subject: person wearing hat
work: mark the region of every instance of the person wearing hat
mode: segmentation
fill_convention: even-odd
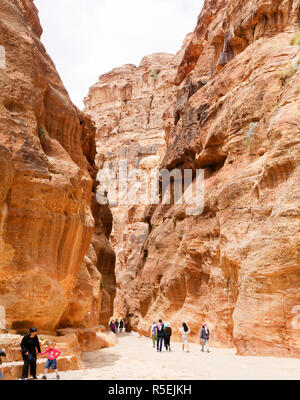
[[[37,328],[31,327],[28,334],[23,337],[21,344],[21,352],[24,362],[21,379],[24,380],[28,377],[28,370],[30,365],[30,373],[33,379],[37,379],[36,372],[36,364],[37,358],[36,349],[40,354],[41,352],[39,341],[37,334]]]
[[[172,334],[172,329],[169,322],[167,322],[165,323],[164,334],[164,346],[165,344],[166,351],[171,351],[170,343],[170,339]]]
[[[204,323],[201,330],[200,334],[200,338],[202,341],[202,350],[200,351],[204,352],[204,346],[206,343],[207,351],[208,352],[210,352],[209,346],[209,342],[208,344],[210,333],[209,328],[208,328],[206,323]]]

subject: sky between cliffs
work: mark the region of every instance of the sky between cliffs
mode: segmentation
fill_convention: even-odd
[[[43,29],[42,41],[55,64],[73,102],[81,109],[83,108],[82,100],[87,95],[89,87],[97,82],[99,75],[107,72],[116,67],[129,63],[138,65],[144,56],[150,54],[158,52],[176,53],[180,49],[185,36],[194,29],[203,5],[203,0],[76,0],[35,0],[35,4],[39,10],[39,15]]]

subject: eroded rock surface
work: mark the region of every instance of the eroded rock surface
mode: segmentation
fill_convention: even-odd
[[[102,298],[101,271],[102,253],[108,252],[113,270],[114,255],[108,241],[109,229],[101,219],[99,209],[92,212],[91,208],[97,185],[96,179],[97,169],[94,161],[96,152],[95,137],[95,128],[92,121],[72,104],[55,68],[39,38],[42,32],[37,11],[32,0],[2,0],[0,7],[0,45],[5,47],[6,61],[5,68],[0,70],[0,284],[1,324],[1,328],[22,330],[33,325],[40,329],[51,331],[60,326],[79,326],[90,327],[98,324]],[[93,246],[96,237],[101,235],[105,237],[98,246]]]
[[[182,321],[189,323],[194,341],[198,339],[201,323],[207,320],[212,332],[211,342],[215,346],[236,346],[238,353],[300,357],[300,325],[299,320],[300,300],[299,217],[300,99],[299,95],[300,75],[297,59],[299,47],[289,42],[293,34],[300,28],[300,0],[218,0],[206,0],[194,33],[187,38],[174,78],[176,86],[168,85],[163,96],[176,90],[176,99],[171,98],[165,119],[168,123],[159,137],[161,145],[155,155],[161,156],[160,168],[205,169],[205,204],[203,213],[198,216],[188,216],[184,206],[176,205],[150,207],[141,215],[136,208],[118,210],[119,223],[114,236],[117,253],[117,285],[123,293],[118,309],[123,306],[133,328],[147,335],[152,322],[160,317],[170,321],[179,339],[178,329]],[[148,141],[148,134],[144,135],[148,111],[152,91],[155,97],[155,87],[151,88],[146,100],[138,101],[134,99],[135,85],[130,84],[137,68],[126,66],[103,76],[91,90],[86,107],[96,119],[98,130],[98,142],[106,146],[107,154],[99,153],[99,167],[116,162],[128,143],[128,157],[134,164],[138,156],[138,143],[141,138]],[[154,102],[151,107],[153,116],[161,107]],[[128,214],[133,218],[126,223]]]
[[[128,168],[136,168],[141,169],[147,172],[158,166],[160,159],[164,153],[166,129],[173,119],[173,115],[170,106],[175,100],[175,88],[173,84],[179,57],[168,54],[159,53],[144,58],[139,66],[125,65],[101,76],[96,84],[90,88],[88,96],[85,100],[85,112],[92,116],[96,123],[97,129],[97,165],[101,168],[111,169],[119,177],[119,160],[126,160]],[[123,315],[124,294],[135,275],[141,249],[148,235],[149,225],[142,218],[145,208],[143,204],[130,206],[122,204],[112,207],[113,219],[113,231],[111,237],[111,242],[116,253],[116,276],[117,286],[115,302],[115,316]],[[106,282],[114,281],[113,269],[107,268]],[[109,317],[114,314],[111,308]],[[112,296],[104,296],[109,300]]]

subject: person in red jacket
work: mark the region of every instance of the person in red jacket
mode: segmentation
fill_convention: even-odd
[[[50,341],[49,343],[48,341],[48,347],[45,351],[40,354],[43,355],[48,355],[48,359],[45,366],[44,373],[42,379],[46,380],[47,378],[47,372],[48,372],[51,366],[53,371],[55,371],[57,379],[61,379],[58,373],[57,364],[57,358],[61,355],[61,351],[54,347],[54,343]]]

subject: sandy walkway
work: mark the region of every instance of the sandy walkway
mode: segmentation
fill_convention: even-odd
[[[80,371],[61,372],[61,379],[72,380],[110,380],[118,379],[129,380],[136,379],[140,380],[147,379],[172,379],[176,380],[189,379],[274,379],[300,379],[300,359],[294,359],[263,357],[245,357],[235,356],[235,350],[229,349],[212,349],[211,353],[201,353],[199,345],[190,344],[190,353],[182,353],[181,343],[173,343],[172,352],[166,352],[158,353],[152,349],[152,343],[149,339],[133,334],[119,334],[119,344],[112,348],[99,350],[94,352],[85,353],[83,359],[87,369]],[[56,375],[49,374],[49,379],[53,379]]]

